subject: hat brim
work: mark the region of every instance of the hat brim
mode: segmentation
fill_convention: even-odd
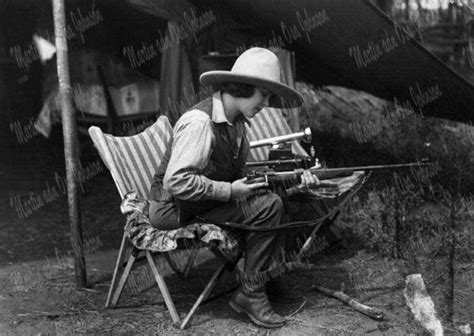
[[[301,106],[303,103],[303,97],[294,89],[284,84],[278,82],[260,78],[236,74],[229,71],[219,71],[210,71],[203,73],[200,77],[200,82],[205,86],[211,86],[215,87],[217,85],[229,82],[242,83],[264,88],[270,91],[273,95],[269,101],[269,107],[278,108],[293,108]]]

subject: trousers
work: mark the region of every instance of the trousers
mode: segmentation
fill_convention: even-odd
[[[185,226],[179,223],[178,212],[174,203],[170,201],[162,201],[150,200],[149,211],[149,216],[150,222],[152,226],[161,230],[173,230]]]
[[[254,191],[245,199],[227,202],[205,201],[197,201],[193,202],[176,200],[179,210],[185,210],[187,216],[192,215],[199,216],[210,221],[225,222],[232,222],[247,225],[250,227],[274,227],[280,225],[284,219],[284,214],[283,203],[280,197],[276,194],[270,191],[261,189]],[[249,275],[256,274],[267,271],[279,266],[283,261],[282,251],[284,247],[283,235],[278,231],[265,231],[261,232],[249,231],[242,232],[242,237],[244,253],[244,273]]]

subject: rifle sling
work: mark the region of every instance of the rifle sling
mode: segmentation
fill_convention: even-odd
[[[276,227],[253,227],[243,224],[231,222],[219,222],[207,219],[203,217],[199,216],[196,217],[196,220],[215,225],[225,229],[231,229],[244,231],[259,232],[281,231],[288,230],[292,230],[298,228],[303,228],[307,227],[316,226],[320,224],[324,221],[330,218],[333,213],[338,210],[336,208],[324,216],[316,220],[306,221],[298,221],[282,224]]]

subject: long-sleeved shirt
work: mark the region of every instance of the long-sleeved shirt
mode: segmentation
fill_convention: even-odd
[[[211,157],[217,141],[222,141],[222,138],[216,137],[214,124],[225,124],[228,137],[231,141],[234,159],[241,157],[245,158],[240,163],[243,168],[248,150],[248,141],[245,134],[245,117],[236,117],[232,125],[226,117],[220,92],[216,92],[212,98],[212,115],[198,109],[191,110],[183,114],[175,126],[173,132],[173,141],[170,158],[163,181],[164,189],[177,199],[192,201],[212,200],[228,202],[231,195],[231,182],[208,178],[216,175],[217,167],[213,164]],[[239,153],[244,149],[247,153]]]

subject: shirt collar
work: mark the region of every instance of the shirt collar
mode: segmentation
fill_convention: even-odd
[[[212,100],[213,99],[212,121],[215,123],[227,123],[228,125],[232,125],[225,115],[225,113],[223,105],[220,91],[218,91],[213,94]]]
[[[233,126],[233,125],[227,118],[225,114],[224,107],[222,102],[221,91],[218,91],[213,94],[212,99],[213,104],[212,117],[212,121],[215,123],[226,123],[231,126]],[[250,126],[251,125],[250,120],[248,120],[242,113],[241,115],[242,119]]]

